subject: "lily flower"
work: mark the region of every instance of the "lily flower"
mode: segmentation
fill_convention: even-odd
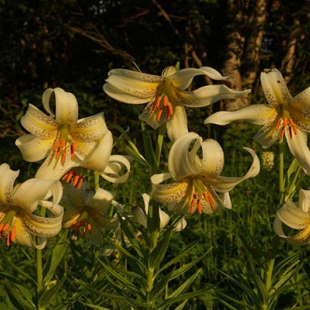
[[[74,95],[59,88],[45,90],[42,98],[43,106],[48,115],[44,113],[30,103],[26,113],[21,120],[21,125],[31,133],[21,136],[16,140],[16,144],[22,153],[24,160],[31,162],[35,162],[45,159],[45,160],[37,172],[36,177],[47,179],[59,179],[74,167],[80,166],[101,172],[104,171],[108,163],[112,148],[113,142],[112,134],[107,128],[102,112],[96,115],[78,120],[78,106],[77,101]],[[54,98],[55,114],[52,110],[51,98]]]
[[[237,98],[249,93],[251,90],[239,91],[234,91],[223,84],[217,85],[210,85],[202,87],[193,91],[186,91],[195,76],[206,75],[215,80],[225,80],[229,77],[224,77],[217,71],[211,67],[189,68],[178,70],[174,66],[170,66],[164,69],[161,76],[153,75],[125,69],[114,69],[109,72],[107,82],[103,87],[106,94],[119,101],[130,104],[140,104],[147,103],[146,107],[139,118],[155,129],[159,127],[164,121],[167,121],[167,133],[170,139],[174,141],[179,137],[188,132],[187,125],[187,118],[184,106],[191,107],[202,107],[225,98]]]
[[[259,173],[260,167],[259,160],[253,149],[247,148],[243,148],[250,153],[253,159],[253,163],[247,173],[241,177],[226,177],[220,175],[224,166],[224,154],[222,149],[218,142],[212,139],[203,140],[197,133],[190,132],[177,140],[171,147],[168,158],[168,163],[169,173],[164,173],[156,174],[151,177],[152,186],[152,195],[153,199],[159,202],[168,204],[168,209],[182,214],[193,213],[197,210],[199,214],[205,213],[210,214],[219,208],[231,208],[231,203],[229,193],[236,185],[249,178],[255,177]],[[164,184],[160,184],[170,179],[174,180],[172,183]],[[201,158],[198,156],[201,151]]]
[[[147,218],[149,207],[150,197],[147,193],[142,194],[142,195],[144,203],[144,211],[139,207],[137,206],[132,209],[132,213],[135,220],[140,224],[146,228],[147,228]],[[160,230],[163,230],[168,224],[170,220],[170,216],[165,212],[160,209],[159,210],[160,226]],[[178,232],[182,230],[187,226],[187,222],[183,217],[180,222],[175,226],[174,231]]]
[[[62,195],[62,187],[60,182],[55,180],[41,180],[36,178],[30,179],[20,184],[14,185],[15,181],[19,174],[19,171],[13,171],[8,164],[1,164],[0,167],[0,237],[5,237],[7,246],[9,247],[12,242],[33,248],[40,249],[44,248],[48,238],[58,234],[62,227],[63,208],[59,205]],[[47,209],[46,216],[41,216],[34,214],[39,205]],[[47,200],[52,197],[52,201]]]
[[[291,152],[296,158],[306,173],[310,176],[310,152],[307,146],[307,132],[310,132],[310,87],[305,90],[294,97],[292,97],[289,91],[281,73],[276,69],[262,71],[260,76],[263,90],[265,94],[268,104],[254,104],[237,111],[230,112],[224,111],[218,112],[213,114],[205,120],[204,124],[210,124],[225,125],[237,120],[244,120],[256,125],[263,125],[260,130],[254,137],[265,149],[271,146],[279,139],[285,137]]]
[[[297,203],[289,200],[277,211],[276,216],[274,223],[274,228],[275,232],[279,237],[287,239],[287,241],[293,244],[301,245],[310,244],[310,190],[299,190],[299,202]],[[298,234],[288,236],[283,229],[283,224],[295,230],[300,230]]]
[[[82,186],[79,190],[71,184],[64,184],[64,189],[65,189],[62,203],[65,208],[65,212],[63,220],[63,227],[71,230],[75,238],[79,237],[86,238],[90,244],[98,245],[102,237],[101,230],[108,229],[115,229],[120,225],[117,217],[110,216],[109,212],[112,205],[118,207],[118,203],[113,200],[113,195],[109,192],[99,187],[96,191],[86,189],[85,182]]]

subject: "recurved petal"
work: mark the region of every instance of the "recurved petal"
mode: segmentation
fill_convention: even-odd
[[[209,124],[226,125],[234,121],[239,120],[243,120],[251,123],[257,125],[262,125],[266,123],[270,117],[274,117],[278,114],[275,109],[266,105],[260,104],[254,104],[256,105],[251,105],[242,109],[235,111],[230,112],[224,111],[217,112],[208,117],[204,122],[204,124]]]
[[[302,188],[299,192],[299,207],[302,211],[310,214],[310,190],[302,190]]]
[[[205,86],[193,91],[181,91],[178,93],[180,97],[179,102],[184,105],[190,107],[202,107],[207,106],[211,104],[220,100],[228,98],[233,98],[231,99],[242,97],[246,95],[251,92],[251,90],[237,91],[233,90],[229,88],[226,85],[222,84],[220,85],[213,85]]]
[[[42,102],[45,109],[51,115],[55,114],[57,124],[69,124],[76,123],[78,119],[78,104],[75,96],[71,93],[67,92],[60,88],[47,88],[43,94],[42,98]],[[53,97],[55,101],[55,113],[51,108],[51,103]]]
[[[36,244],[34,237],[32,237],[31,233],[27,230],[20,217],[15,217],[13,223],[16,229],[16,238],[13,242],[21,245],[36,249],[43,249],[45,246],[47,242],[47,238],[40,238],[40,242]]]
[[[228,192],[234,188],[237,185],[243,181],[247,179],[255,177],[259,173],[260,169],[260,163],[259,159],[254,150],[253,149],[244,147],[244,149],[250,153],[253,159],[252,165],[248,171],[244,176],[240,177],[233,177],[217,176],[214,178],[210,179],[210,182],[216,191],[224,193],[224,192]]]
[[[133,97],[142,98],[146,99],[147,98],[154,96],[155,93],[158,86],[158,82],[148,82],[131,79],[118,75],[110,75],[106,81],[108,85],[111,85],[115,88],[122,91],[124,93],[128,93],[132,95]],[[106,91],[105,87],[104,90]]]
[[[51,139],[56,137],[57,133],[57,124],[53,116],[47,115],[41,111],[31,104],[29,104],[26,114],[21,118],[21,123],[24,128],[32,134],[42,139]]]
[[[290,105],[292,108],[292,112],[296,111],[296,110],[306,118],[308,118],[307,119],[309,123],[310,105],[310,87],[309,87],[294,97],[293,98],[290,104]]]
[[[276,214],[279,219],[286,225],[291,228],[296,229],[303,229],[309,225],[310,223],[310,214],[302,211],[296,204],[289,200],[278,210]]]
[[[126,182],[129,176],[130,172],[130,163],[128,159],[124,156],[120,155],[111,155],[108,163],[103,173],[100,174],[103,178],[109,181],[109,182],[117,184]]]
[[[297,133],[295,135],[293,132],[292,137],[291,137],[288,131],[288,129],[285,133],[287,142],[290,150],[293,156],[295,156],[302,168],[308,176],[309,174],[310,176],[310,153],[309,149],[307,145],[307,134],[297,129]]]
[[[53,145],[55,141],[55,138],[43,140],[31,134],[27,134],[22,136],[21,136],[15,141],[15,145],[19,148],[23,156],[24,160],[28,161],[29,162],[36,162],[41,160],[47,157],[50,152],[52,152]]]
[[[89,145],[89,146],[85,144],[83,146],[83,151],[86,156],[83,161],[81,165],[86,168],[88,168],[98,172],[103,172],[108,164],[112,149],[113,145],[113,137],[111,132],[107,131],[106,135],[102,138],[94,143],[96,144],[94,145]]]
[[[222,149],[222,148],[218,142],[212,139],[207,139],[201,143],[202,153],[202,157],[201,164],[200,173],[204,175],[214,176],[218,176],[222,172],[224,165],[224,153]]]
[[[285,103],[289,103],[292,98],[286,84],[280,71],[276,69],[271,69],[273,70],[265,71],[261,72],[260,78],[261,80],[262,87],[266,98],[269,103],[272,107],[275,107],[280,104]]]
[[[155,91],[152,95],[148,96],[141,96],[133,95],[130,93],[125,92],[121,89],[117,88],[110,84],[104,84],[103,89],[106,94],[112,98],[121,102],[131,104],[142,104],[147,102],[150,101],[155,94]]]
[[[106,133],[108,129],[107,128],[104,117],[103,113],[99,113],[99,114],[78,120],[77,124],[72,124],[70,127],[70,133],[73,139],[76,140],[84,142],[92,142],[97,140],[103,137]]]
[[[166,124],[167,134],[172,143],[182,136],[188,133],[187,118],[186,112],[184,107],[179,105],[175,107],[173,116],[172,117]]]
[[[188,176],[200,173],[201,169],[201,163],[197,153],[200,147],[201,147],[202,139],[199,135],[193,132],[191,132],[184,135],[174,142],[170,150],[168,158],[168,165],[169,171],[173,179],[177,181],[182,179]]]
[[[132,214],[135,221],[146,228],[147,228],[147,219],[146,215],[143,211],[139,206],[134,206],[136,207],[132,208]]]
[[[112,69],[114,70],[110,70],[108,74],[109,77],[114,76],[119,76],[130,80],[134,80],[142,82],[151,83],[158,83],[162,81],[162,77],[161,76],[144,73],[137,71],[130,70],[126,69]]]
[[[160,174],[156,174],[151,177],[152,187],[152,198],[157,201],[163,203],[179,202],[182,199],[186,192],[188,186],[188,182],[178,182],[167,184],[159,184],[162,182],[170,178],[170,174],[162,173]]]
[[[19,174],[19,170],[15,171],[11,170],[9,165],[5,163],[4,163],[0,165],[0,176],[1,174],[0,183],[0,202],[4,204],[10,204],[12,201],[14,183]]]
[[[53,184],[56,180],[50,180],[44,179],[46,180],[34,178],[26,181],[20,184],[16,185],[14,193],[12,197],[12,203],[20,207],[27,212],[31,213],[35,211],[40,201],[44,199]]]

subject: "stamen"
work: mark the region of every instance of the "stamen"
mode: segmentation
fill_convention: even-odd
[[[197,204],[197,210],[199,215],[203,214],[202,213],[202,205],[200,199],[198,199]]]
[[[190,213],[193,214],[194,212],[194,208],[197,202],[196,194],[193,194],[193,196],[190,206]]]
[[[283,125],[280,136],[281,140],[284,136],[286,127],[288,123],[288,120],[285,116],[283,120]]]
[[[158,108],[160,105],[160,101],[161,103],[162,98],[160,95],[153,104],[151,111],[152,112],[154,112],[156,108]]]
[[[64,164],[66,160],[66,149],[64,149],[62,153],[61,159],[61,163]]]
[[[297,135],[297,130],[296,126],[293,121],[292,118],[289,118],[289,122],[291,127],[292,128],[295,135]]]
[[[158,121],[156,122],[159,122],[161,118],[163,110],[161,109],[159,109],[156,120]]]
[[[73,159],[75,154],[76,148],[76,144],[73,142],[71,145],[71,159]]]
[[[56,140],[54,146],[53,151],[56,152],[57,152],[59,148],[60,142],[59,140]]]
[[[83,183],[83,179],[81,176],[76,187],[79,189],[80,189]]]
[[[275,129],[278,131],[281,123],[282,121],[281,117],[277,122]]]

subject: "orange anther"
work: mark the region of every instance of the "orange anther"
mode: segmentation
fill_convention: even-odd
[[[13,243],[16,239],[16,228],[14,225],[11,231],[11,240]]]
[[[53,150],[54,152],[58,151],[59,146],[60,142],[59,140],[56,140],[54,146]]]
[[[200,199],[198,199],[197,204],[197,210],[199,215],[203,214],[202,213],[202,205]]]
[[[84,178],[80,177],[78,183],[76,187],[79,189],[80,189],[83,183],[83,179]]]
[[[3,230],[4,224],[2,223],[0,223],[0,232]]]
[[[151,111],[152,112],[154,112],[156,108],[158,108],[160,104],[162,98],[160,95],[153,104]]]
[[[74,185],[72,186],[77,187],[80,177],[81,176],[77,175],[74,177],[73,184]]]
[[[62,164],[64,164],[66,160],[66,150],[65,148],[62,152],[61,161]]]
[[[161,109],[159,109],[156,120],[159,122],[161,118],[163,110]]]
[[[292,119],[292,118],[287,119],[289,120],[290,125],[293,130],[294,134],[298,135],[297,134],[297,129]]]
[[[165,95],[163,98],[163,104],[165,108],[169,103],[168,97]]]
[[[190,212],[192,215],[194,211],[194,207],[195,207],[197,203],[196,194],[193,194],[193,196],[190,206]]]
[[[74,143],[72,143],[70,147],[71,147],[71,157],[73,160],[74,156],[76,149],[76,144]]]
[[[276,130],[278,131],[282,120],[281,117],[277,122],[276,126],[275,127]]]
[[[61,140],[61,148],[64,149],[66,142],[66,141],[63,137]]]
[[[6,223],[3,228],[2,231],[5,232],[8,230],[9,226],[9,225],[10,224]]]

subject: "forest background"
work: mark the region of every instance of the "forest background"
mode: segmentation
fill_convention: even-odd
[[[267,0],[177,0],[173,1],[151,0],[107,0],[17,1],[0,0],[0,138],[1,162],[9,162],[12,169],[20,169],[22,158],[14,144],[15,138],[25,133],[20,124],[20,119],[25,112],[29,103],[40,104],[42,93],[48,87],[60,87],[75,94],[80,104],[79,118],[104,111],[108,125],[114,124],[129,128],[130,135],[138,147],[140,142],[138,116],[144,106],[131,106],[113,101],[104,94],[102,86],[109,70],[116,68],[134,69],[137,65],[142,72],[160,75],[164,68],[179,62],[181,68],[209,66],[232,78],[226,84],[236,90],[251,88],[252,92],[248,97],[238,100],[222,101],[209,108],[188,110],[190,129],[205,137],[214,137],[223,145],[228,162],[235,165],[233,169],[237,170],[239,163],[230,148],[248,146],[257,128],[244,124],[226,128],[208,127],[200,124],[213,110],[235,110],[250,104],[265,102],[259,79],[260,73],[264,68],[277,68],[282,72],[292,94],[297,94],[310,85],[310,0],[295,1]],[[253,247],[258,246],[262,252],[267,253],[272,249],[273,232],[272,223],[277,205],[273,190],[277,188],[272,180],[272,172],[263,171],[258,178],[235,194],[232,213],[222,212],[212,217],[195,218],[191,229],[181,234],[183,239],[175,242],[174,247],[179,250],[184,245],[201,235],[201,231],[211,231],[198,252],[213,248],[205,264],[205,272],[199,283],[217,283],[229,281],[228,273],[233,277],[241,272],[238,265],[246,256],[241,235],[254,239]],[[297,281],[303,280],[304,286],[284,294],[283,304],[287,306],[296,304],[303,305],[310,304],[308,271],[304,265]],[[192,309],[200,309],[202,304],[211,308],[218,303],[205,297],[200,301],[192,301]],[[292,251],[293,247],[284,242],[280,244],[285,253]],[[196,83],[211,84],[211,80],[196,81]],[[307,259],[307,251],[303,249],[302,258]],[[264,182],[270,189],[270,193],[262,186]],[[199,117],[201,122],[194,122]],[[228,295],[232,293],[224,290]]]

